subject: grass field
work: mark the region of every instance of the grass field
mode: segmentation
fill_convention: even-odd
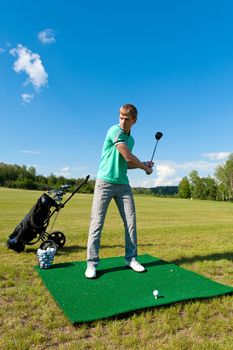
[[[0,252],[1,256],[0,273],[0,350],[83,349],[154,349],[165,349],[170,350],[191,349],[233,349],[233,295],[199,301],[195,301],[147,310],[122,317],[99,321],[89,324],[74,326],[69,323],[48,292],[33,267],[37,262],[35,253],[39,245],[27,246],[24,252],[18,254],[6,249],[5,243],[9,235],[38,198],[41,193],[34,191],[13,190],[0,188]],[[162,198],[147,196],[135,196],[137,211],[139,254],[151,254],[203,275],[221,283],[233,286],[233,203]],[[77,194],[60,213],[54,228],[65,232],[67,239],[66,245],[58,253],[55,258],[56,263],[81,260],[86,259],[86,244],[92,196]],[[114,203],[111,203],[102,236],[101,257],[124,256],[124,243],[123,226]]]

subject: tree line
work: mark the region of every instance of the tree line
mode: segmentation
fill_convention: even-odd
[[[48,175],[50,176],[37,175],[35,167],[29,167],[27,168],[24,164],[23,166],[0,163],[0,186],[4,187],[34,190],[39,190],[46,191],[50,189],[55,189],[60,187],[65,184],[69,184],[71,191],[82,182],[85,180],[83,178],[73,179],[75,178],[68,179],[62,176],[56,176],[53,174]],[[163,196],[172,196],[177,194],[178,190],[178,186],[161,186],[154,188],[145,188],[141,187],[133,188],[133,192],[136,194],[141,194]],[[95,180],[90,179],[87,184],[80,188],[80,192],[85,193],[93,193],[95,185]]]
[[[4,187],[34,190],[39,190],[46,191],[50,189],[55,189],[60,187],[65,184],[69,184],[71,191],[82,182],[85,180],[83,178],[73,179],[75,178],[68,179],[62,176],[56,176],[53,174],[48,175],[50,176],[37,175],[35,167],[29,167],[27,168],[24,164],[23,166],[0,163],[0,186]],[[153,195],[160,196],[172,196],[177,195],[178,190],[178,186],[158,186],[160,187],[150,188],[137,187],[132,189],[135,194]],[[85,193],[93,193],[95,185],[95,180],[90,179],[87,184],[81,187],[80,192]]]
[[[0,186],[12,188],[16,188],[34,190],[39,190],[46,191],[50,189],[54,189],[59,188],[63,185],[68,184],[70,185],[70,191],[74,191],[72,190],[85,180],[83,178],[73,179],[75,178],[67,179],[62,176],[56,176],[53,174],[48,175],[50,176],[37,175],[35,167],[29,167],[27,168],[24,164],[23,166],[0,163]],[[95,181],[90,179],[85,185],[81,187],[80,192],[85,193],[93,193],[94,189]]]
[[[133,192],[136,194],[140,194],[186,198],[217,200],[233,200],[233,153],[231,153],[224,164],[217,167],[213,178],[209,176],[207,177],[200,177],[197,171],[193,170],[188,176],[183,177],[178,186],[162,186],[150,188],[143,188],[141,187],[133,188]],[[75,178],[68,179],[62,176],[55,176],[53,173],[48,176],[38,175],[34,167],[30,167],[0,163],[0,186],[12,188],[16,188],[38,190],[46,191],[53,188],[58,188],[65,184],[69,184],[71,191],[82,182],[85,180],[83,178],[73,179]],[[94,193],[95,180],[90,179],[79,191],[83,193]]]
[[[158,186],[156,187],[149,188],[137,187],[133,188],[133,193],[136,194],[142,194],[159,196],[166,197],[172,197],[177,196],[178,190],[178,186]]]
[[[181,198],[206,199],[213,200],[233,200],[233,153],[231,153],[226,160],[225,164],[218,166],[215,171],[214,178],[210,177],[200,177],[197,171],[193,170],[189,175],[184,177],[179,184],[178,189],[178,196]]]

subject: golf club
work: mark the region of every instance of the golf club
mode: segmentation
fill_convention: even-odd
[[[157,147],[158,141],[162,138],[163,134],[162,132],[156,132],[155,136],[156,142],[152,155],[151,159],[151,163],[153,161],[154,155]]]
[[[158,141],[162,138],[163,134],[162,132],[156,132],[155,136],[156,142],[152,155],[151,160],[152,163],[153,161],[154,155],[157,147]],[[150,176],[150,173],[146,172],[148,176],[149,174]]]

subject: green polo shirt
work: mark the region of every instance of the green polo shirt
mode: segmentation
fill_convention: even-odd
[[[111,183],[118,184],[128,184],[129,182],[127,172],[128,167],[127,162],[117,149],[116,145],[120,143],[125,143],[131,152],[134,145],[134,140],[132,136],[124,133],[124,132],[119,125],[114,125],[108,130],[103,146],[100,164],[99,169],[97,174],[97,178]]]

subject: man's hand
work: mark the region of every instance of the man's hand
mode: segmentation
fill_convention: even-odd
[[[148,161],[144,163],[146,167],[146,171],[145,169],[147,175],[149,175],[153,173],[153,170],[154,162]]]

